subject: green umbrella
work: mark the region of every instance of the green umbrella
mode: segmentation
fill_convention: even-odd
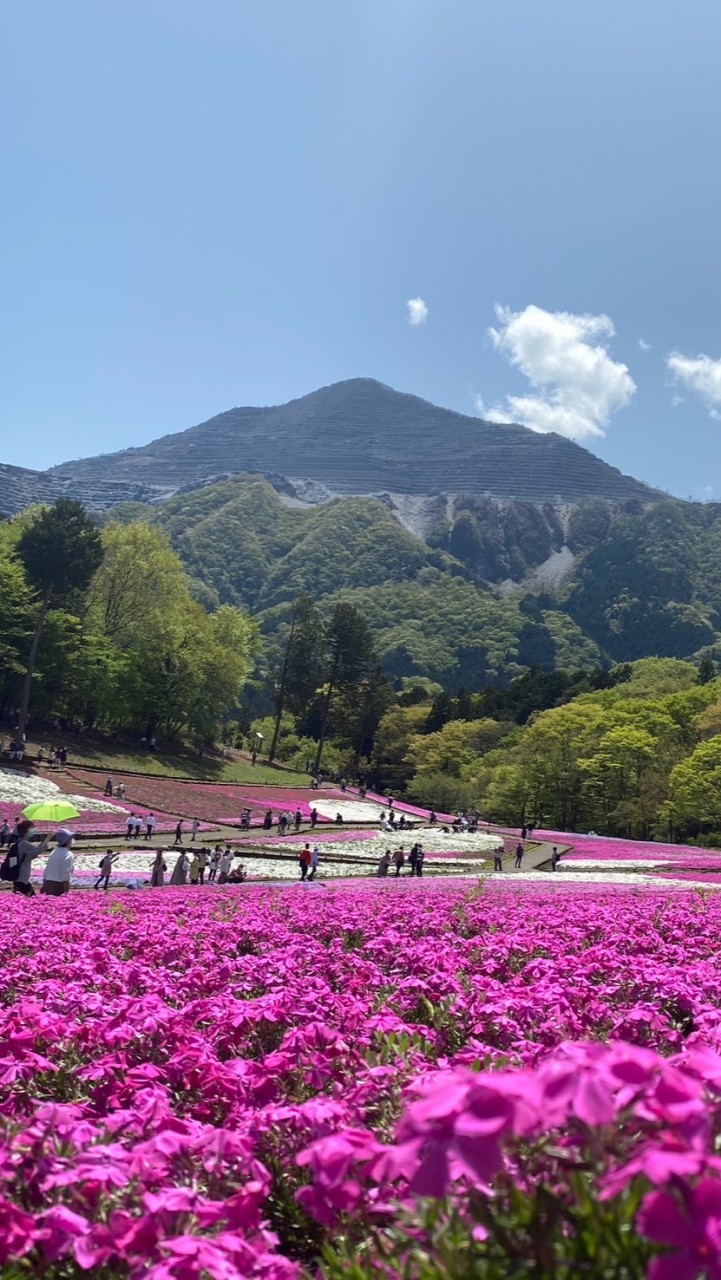
[[[32,820],[52,823],[65,821],[79,816],[79,812],[73,805],[66,801],[45,801],[29,805],[23,811],[23,815]]]

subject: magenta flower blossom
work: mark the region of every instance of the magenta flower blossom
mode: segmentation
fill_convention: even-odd
[[[653,1259],[649,1271],[649,1280],[699,1280],[700,1276],[712,1280],[721,1280],[721,1183],[706,1178],[692,1189],[681,1186],[681,1202],[667,1192],[653,1192],[646,1196],[641,1207],[638,1222],[640,1231],[649,1239],[662,1245],[672,1247],[675,1252]]]

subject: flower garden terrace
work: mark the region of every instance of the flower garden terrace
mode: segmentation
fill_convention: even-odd
[[[4,1275],[58,1280],[90,1273],[104,1280],[235,1280],[257,1277],[423,1276],[620,1277],[714,1276],[721,1265],[719,1138],[721,1134],[721,981],[717,961],[721,898],[710,892],[578,888],[560,877],[553,886],[501,883],[480,890],[438,881],[291,889],[191,890],[3,902],[0,944],[15,959],[0,1007],[0,1255]]]
[[[126,821],[129,811],[144,819],[151,810],[156,818],[153,844],[171,843],[178,821],[182,821],[186,847],[189,841],[190,815],[200,816],[198,844],[230,843],[242,858],[249,879],[292,880],[298,876],[298,842],[317,841],[320,850],[319,879],[373,875],[382,851],[421,840],[425,848],[425,875],[492,875],[492,854],[503,845],[504,873],[537,879],[550,871],[550,856],[554,843],[563,853],[558,872],[588,881],[642,885],[662,878],[667,884],[717,884],[721,871],[721,855],[711,850],[553,831],[536,831],[519,872],[512,869],[512,857],[520,832],[484,828],[475,835],[443,832],[450,815],[441,815],[435,828],[428,827],[429,810],[396,802],[396,810],[412,825],[413,830],[379,834],[378,821],[385,806],[383,798],[369,793],[362,801],[354,792],[327,787],[318,792],[307,789],[214,784],[130,774],[113,774],[113,782],[127,788],[123,802],[103,796],[104,772],[71,769],[66,773],[37,774],[0,769],[0,815],[12,823],[25,804],[66,793],[81,811],[71,824],[78,834],[75,882],[81,886],[93,882],[97,875],[98,850],[108,845],[122,851],[114,869],[114,883],[122,885],[129,876],[146,882],[150,875],[150,855],[145,840],[126,842]],[[301,833],[279,836],[276,822],[282,811],[294,815],[300,809]],[[252,826],[248,833],[238,829],[243,808],[251,808]],[[308,828],[311,808],[324,809],[314,832]],[[270,808],[276,824],[270,832],[262,830],[262,818]],[[346,821],[337,828],[332,818],[340,811]],[[44,860],[37,860],[35,878],[41,877]]]

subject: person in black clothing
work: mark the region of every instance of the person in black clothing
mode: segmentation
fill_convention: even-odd
[[[524,853],[524,846],[520,841],[516,848],[515,860],[514,865],[516,869],[521,869]]]

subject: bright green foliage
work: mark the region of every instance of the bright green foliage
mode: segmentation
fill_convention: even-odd
[[[717,831],[721,829],[721,735],[699,744],[690,756],[678,763],[671,773],[667,811],[670,819],[674,825],[688,826],[703,825]]]
[[[35,716],[51,720],[58,716],[92,726],[154,731],[167,737],[189,734],[200,740],[213,738],[221,719],[237,707],[242,689],[259,652],[259,634],[247,616],[231,606],[222,606],[210,615],[192,598],[189,579],[163,533],[144,524],[108,523],[101,535],[78,505],[61,503],[48,511],[41,509],[4,526],[0,538],[0,583],[4,612],[0,695],[6,708],[17,704],[22,677],[27,668],[31,631],[36,628],[30,667],[37,661],[31,709]],[[42,603],[34,604],[35,592],[42,593]]]
[[[566,830],[596,829],[611,834],[640,836],[669,834],[669,822],[675,834],[694,835],[704,827],[721,826],[721,809],[710,794],[721,776],[713,773],[713,764],[721,737],[699,742],[721,703],[721,679],[702,686],[691,682],[695,670],[680,662],[671,667],[667,660],[647,660],[634,665],[628,680],[614,687],[580,695],[564,705],[541,712],[519,734],[517,730],[475,770],[477,801],[486,815],[508,822],[525,819]],[[466,780],[475,771],[461,768]]]

